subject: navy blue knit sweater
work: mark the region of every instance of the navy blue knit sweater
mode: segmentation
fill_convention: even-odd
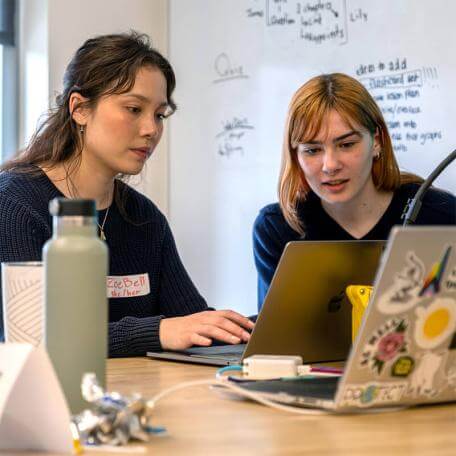
[[[115,202],[111,206],[104,226],[110,258],[109,275],[122,276],[148,273],[150,284],[150,293],[144,296],[109,298],[109,356],[125,356],[144,355],[147,351],[160,350],[159,333],[160,320],[164,317],[180,316],[208,309],[206,303],[191,281],[178,255],[173,237],[165,217],[150,200],[122,182],[115,182],[121,192],[127,219],[123,216]],[[39,171],[36,175],[8,172],[0,173],[0,261],[41,261],[43,244],[52,236],[51,216],[48,211],[48,202],[55,197],[63,196],[43,172]],[[0,305],[0,340],[3,340],[3,325]],[[106,210],[99,212],[99,224],[104,219]]]
[[[281,255],[287,242],[301,239],[301,235],[292,229],[286,222],[278,203],[268,205],[261,210],[255,221],[253,231],[253,242],[255,262],[258,274],[258,309],[260,309],[264,300]],[[298,209],[298,216],[305,226],[305,235],[304,240],[354,240],[355,238],[342,228],[323,208],[320,199],[311,191],[306,201],[301,203]],[[432,188],[425,194],[423,205],[415,223],[417,225],[454,225],[456,221],[456,198],[449,193]],[[361,239],[366,240],[386,240],[393,226],[403,224],[401,217],[408,199],[414,197],[419,187],[419,184],[403,184],[395,193],[389,206],[376,225]]]

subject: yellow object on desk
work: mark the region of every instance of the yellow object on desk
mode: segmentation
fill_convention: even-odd
[[[355,339],[362,321],[362,319],[364,312],[367,307],[373,287],[364,285],[349,285],[346,289],[346,293],[349,300],[352,305],[352,343]]]

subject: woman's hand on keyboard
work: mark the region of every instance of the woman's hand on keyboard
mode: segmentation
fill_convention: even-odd
[[[230,344],[237,344],[247,342],[250,337],[250,332],[255,324],[247,318],[234,311],[228,310],[217,310],[215,311],[204,311],[181,317],[177,317],[165,318],[161,320],[159,333],[160,341],[162,348],[168,350],[181,350],[186,349],[194,345],[205,346],[210,346],[214,339]]]

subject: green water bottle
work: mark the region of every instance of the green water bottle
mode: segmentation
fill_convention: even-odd
[[[53,235],[43,248],[45,309],[44,330],[44,343],[56,372],[72,413],[78,413],[89,406],[81,396],[81,383],[82,375],[87,372],[95,373],[100,383],[104,388],[108,337],[108,318],[106,279],[108,268],[108,250],[106,244],[97,236],[96,209],[94,200],[55,198],[49,203],[49,209],[53,217]]]

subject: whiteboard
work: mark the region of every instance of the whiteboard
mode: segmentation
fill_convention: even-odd
[[[169,15],[170,58],[177,75],[176,100],[180,108],[170,123],[169,215],[180,253],[191,276],[209,304],[219,308],[233,308],[250,315],[256,311],[256,273],[253,260],[251,235],[254,219],[264,205],[278,200],[276,192],[286,112],[291,97],[298,87],[318,73],[343,72],[360,79],[380,105],[387,121],[401,168],[426,176],[455,147],[456,79],[454,24],[456,4],[450,0],[334,0],[330,1],[318,0],[171,0]],[[454,192],[456,188],[456,164],[438,179],[437,184]]]

